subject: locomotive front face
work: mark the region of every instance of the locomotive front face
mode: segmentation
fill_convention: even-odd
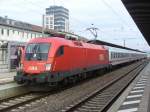
[[[28,45],[25,51],[25,56],[22,67],[23,71],[27,73],[38,73],[46,71],[50,71],[51,67],[51,62],[49,62],[49,52],[51,48],[51,44],[49,43],[32,43],[28,44]]]

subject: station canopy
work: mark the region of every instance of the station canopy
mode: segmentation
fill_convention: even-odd
[[[150,0],[122,0],[123,3],[132,17],[138,27],[146,40],[150,46]]]

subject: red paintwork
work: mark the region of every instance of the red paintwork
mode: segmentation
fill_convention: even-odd
[[[27,61],[23,58],[22,62],[24,66],[23,67],[23,71],[30,74],[37,74],[45,71],[45,64],[48,63],[52,64],[51,70],[49,71],[54,72],[69,71],[73,70],[86,68],[91,67],[96,65],[109,64],[108,55],[108,50],[103,47],[103,46],[86,43],[77,41],[67,40],[63,38],[54,37],[52,38],[39,38],[33,39],[28,43],[51,43],[51,47],[48,56],[48,60],[46,61]],[[64,46],[64,55],[60,56],[56,56],[56,53],[60,46]],[[31,66],[36,66],[37,68],[37,70],[31,70]]]

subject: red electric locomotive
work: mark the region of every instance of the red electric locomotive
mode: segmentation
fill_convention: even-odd
[[[86,72],[98,69],[105,67],[107,67],[109,64],[108,50],[103,46],[101,45],[96,45],[73,40],[69,40],[62,38],[54,37],[50,37],[52,38],[40,38],[32,39],[27,45],[23,54],[22,60],[22,64],[21,68],[17,73],[17,74],[14,78],[16,82],[21,83],[29,82],[32,83],[44,83],[53,84],[62,81],[67,78],[73,77],[80,74],[81,75]]]

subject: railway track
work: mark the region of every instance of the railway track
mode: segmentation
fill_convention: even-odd
[[[20,106],[31,102],[41,98],[45,97],[49,95],[49,93],[43,93],[45,94],[41,93],[29,93],[27,94],[26,94],[18,96],[4,100],[3,99],[0,103],[0,112],[4,112],[14,108],[16,108]]]
[[[97,90],[90,94],[93,88],[94,87],[90,87],[87,89],[91,88],[91,90],[87,90],[87,92],[82,92],[82,96],[81,93],[81,90],[86,87],[81,87],[79,82],[79,86],[75,87],[68,88],[67,90],[63,89],[64,90],[59,92],[41,93],[31,93],[19,96],[1,101],[0,102],[0,112],[3,112],[18,109],[18,107],[24,106],[25,104],[29,104],[32,102],[34,102],[39,99],[44,98],[46,99],[47,96],[50,97],[46,102],[50,105],[48,111],[52,112],[61,111],[66,111],[68,112],[73,111],[77,109],[78,111],[78,107],[82,107],[83,104],[87,104],[88,100],[92,99],[94,98],[93,94],[94,95],[96,96],[99,92],[101,95],[98,97],[107,96],[107,100],[111,99],[113,97],[109,97],[106,95],[109,95],[110,91],[106,88],[109,87],[110,86],[111,88],[110,84],[115,84],[115,81],[118,81],[118,83],[120,79],[124,79],[123,76],[126,77],[122,74],[121,76],[120,74],[120,78],[116,78],[113,74],[119,72],[115,72],[111,74],[114,77],[112,77],[108,75],[102,79],[101,78],[97,79],[96,80],[98,81],[95,81],[89,80],[90,83],[94,83],[99,82],[98,80],[103,80],[103,82],[101,82],[101,86],[102,86],[100,90]],[[123,68],[125,72],[126,75],[129,76],[128,73],[132,73],[134,70],[136,73],[136,74],[145,66],[138,62],[137,64],[130,65],[130,71],[128,72]],[[67,106],[68,104],[72,104],[69,101],[69,98],[71,102],[71,99],[78,99],[76,98],[81,99],[69,106]],[[88,107],[92,106],[92,104],[96,105],[96,99],[95,101],[88,105]],[[104,100],[106,98],[102,98],[100,102],[104,102],[104,101],[108,103],[108,101]],[[74,95],[72,95],[73,91],[79,92]],[[89,95],[83,98],[83,93],[87,95],[87,94]],[[109,94],[103,94],[101,93],[105,91]],[[140,70],[136,70],[138,69],[140,69],[136,67],[141,67]],[[99,86],[95,84],[94,84],[94,86]],[[113,91],[110,93],[114,94]],[[66,96],[68,99],[68,100],[66,100]],[[94,109],[94,105],[92,108]],[[39,108],[39,112],[41,111]],[[136,77],[136,76],[137,75],[133,76]],[[132,80],[134,79],[133,77]],[[118,92],[117,88],[116,89]],[[57,100],[60,99],[62,100]],[[47,102],[50,101],[52,102]],[[98,103],[97,106],[99,105]],[[66,107],[65,109],[63,108]],[[18,110],[21,111],[23,110]],[[94,80],[96,79],[92,79]],[[119,87],[118,85],[117,87]],[[89,102],[91,102],[90,100]],[[65,101],[66,103],[64,103]],[[67,104],[65,105],[63,104]],[[90,109],[89,107],[88,109]],[[27,109],[26,111],[28,111]],[[109,77],[111,78],[108,78]],[[112,80],[113,79],[115,80]],[[107,84],[107,87],[106,86]],[[82,100],[81,98],[82,97]],[[57,102],[58,101],[60,102]],[[82,111],[82,108],[81,109]]]
[[[107,111],[107,110],[111,105],[119,96],[123,91],[141,71],[146,65],[147,63],[143,64],[142,64],[130,71],[126,74],[125,75],[120,77],[117,79],[113,80],[105,85],[104,87],[100,89],[95,91],[79,100],[75,102],[61,110],[63,112],[103,112]]]

